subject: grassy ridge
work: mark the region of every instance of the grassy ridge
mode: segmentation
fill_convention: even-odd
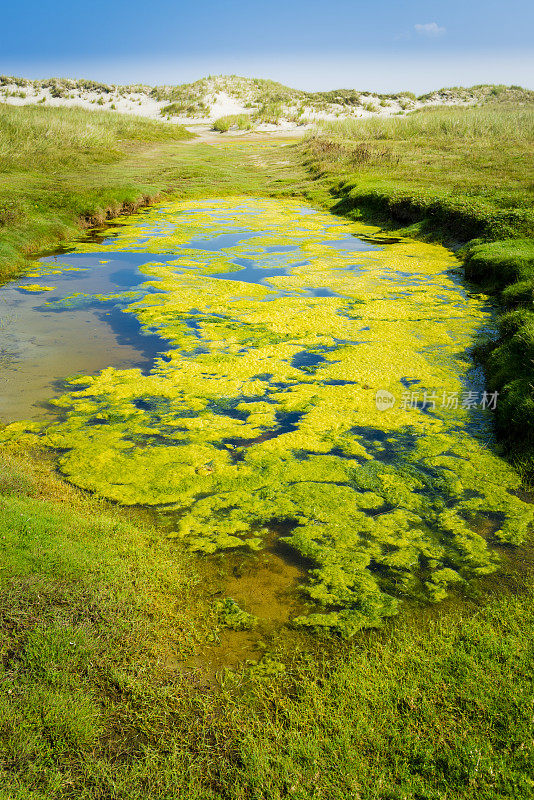
[[[501,439],[514,459],[530,477],[534,470],[534,396],[532,386],[534,354],[534,204],[532,199],[534,138],[534,107],[516,109],[505,105],[488,108],[441,108],[421,110],[403,118],[375,119],[325,124],[302,145],[309,169],[333,188],[338,211],[349,215],[366,214],[407,227],[407,233],[430,237],[437,236],[452,245],[462,244],[466,276],[497,296],[509,311],[500,318],[498,340],[484,343],[477,352],[484,365],[489,387],[501,396],[495,416]]]
[[[404,118],[372,119],[325,124],[306,140],[304,146],[309,166],[318,174],[328,177],[344,200],[347,211],[357,206],[371,213],[406,223],[425,221],[430,230],[440,229],[446,238],[464,241],[477,237],[492,239],[521,235],[531,236],[534,231],[534,214],[531,191],[533,175],[532,160],[534,137],[534,108],[516,110],[505,107],[489,108],[439,108],[420,110]]]
[[[508,142],[531,142],[534,136],[534,113],[531,107],[527,106],[516,109],[489,107],[465,108],[437,107],[418,111],[404,117],[370,118],[359,120],[344,120],[322,124],[319,131],[323,135],[331,135],[343,140],[381,140],[404,141],[418,139],[432,139],[434,144],[445,141],[460,143],[460,139],[473,141],[482,140],[502,143],[504,138]]]

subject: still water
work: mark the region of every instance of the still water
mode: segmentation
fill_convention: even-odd
[[[492,452],[491,407],[498,399],[488,395],[468,353],[479,334],[492,331],[492,311],[485,297],[465,290],[454,255],[439,246],[384,235],[377,228],[348,222],[290,200],[233,198],[162,205],[118,221],[102,236],[95,236],[35,263],[29,275],[2,288],[0,420],[9,425],[3,436],[33,436],[58,451],[58,467],[70,481],[121,503],[154,507],[178,544],[205,553],[251,553],[248,576],[231,589],[247,613],[304,627],[329,628],[348,635],[397,612],[403,601],[437,602],[499,568],[495,544],[520,544],[532,520],[531,508],[518,497],[518,475]]]

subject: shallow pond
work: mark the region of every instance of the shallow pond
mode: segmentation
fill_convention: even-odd
[[[467,353],[478,333],[492,327],[491,310],[484,297],[465,291],[454,256],[442,247],[384,235],[376,228],[345,221],[290,200],[234,198],[161,205],[117,222],[108,237],[80,242],[69,252],[39,260],[31,275],[2,289],[5,311],[0,346],[5,364],[0,416],[9,424],[3,437],[34,436],[59,451],[58,466],[69,481],[124,504],[154,506],[163,514],[177,541],[201,552],[255,552],[263,588],[260,600],[253,581],[231,590],[248,612],[287,619],[300,626],[327,627],[349,634],[395,613],[402,598],[439,602],[448,592],[498,568],[495,544],[520,544],[532,520],[532,509],[518,497],[519,477],[491,451],[491,407],[498,399],[488,395]],[[274,599],[298,584],[305,602],[288,599],[283,614]]]

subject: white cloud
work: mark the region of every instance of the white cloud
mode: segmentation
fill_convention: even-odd
[[[439,26],[435,21],[430,23],[422,24],[415,24],[414,28],[418,34],[428,37],[433,38],[441,36],[446,33],[446,28]]]

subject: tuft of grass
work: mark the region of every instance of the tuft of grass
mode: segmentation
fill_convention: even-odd
[[[283,110],[281,102],[277,101],[272,102],[264,102],[254,115],[255,122],[262,124],[271,124],[275,125],[279,123],[283,114]]]
[[[162,116],[173,117],[171,116],[188,117],[203,117],[209,115],[209,108],[203,101],[196,99],[198,100],[176,101],[163,106],[160,112]]]
[[[232,128],[236,128],[239,130],[251,130],[253,126],[250,115],[246,114],[237,114],[233,115],[227,115],[219,118],[213,123],[212,130],[223,133],[228,131]]]

